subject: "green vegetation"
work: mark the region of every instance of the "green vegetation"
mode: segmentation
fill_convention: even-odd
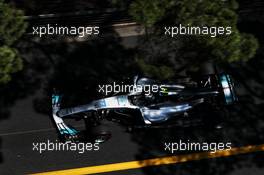
[[[166,14],[166,10],[176,3],[173,2],[175,1],[169,0],[162,0],[164,1],[156,0],[134,0],[130,7],[130,13],[134,18],[136,21],[142,24],[146,27],[152,27],[157,21],[161,20],[164,15]]]
[[[200,64],[209,60],[216,62],[228,63],[238,61],[247,61],[254,56],[258,47],[258,42],[254,36],[250,34],[240,33],[237,27],[238,17],[236,12],[238,8],[238,3],[234,0],[218,1],[220,0],[166,0],[162,1],[156,0],[134,0],[129,5],[129,11],[131,15],[136,21],[144,26],[147,32],[145,41],[143,45],[141,54],[137,57],[144,58],[139,65],[142,68],[143,72],[150,72],[150,68],[154,72],[159,72],[160,64],[156,65],[156,63],[163,61],[167,62],[166,69],[168,71],[168,75],[173,75],[171,73],[176,62],[186,63],[189,62],[191,66],[198,67]],[[220,26],[227,27],[232,27],[232,35],[220,35],[215,37],[194,35],[188,36],[181,36],[174,38],[164,37],[164,26],[177,26],[181,24],[185,26],[216,27]],[[167,50],[167,53],[166,53],[162,50]],[[172,70],[168,70],[170,66]],[[168,64],[170,61],[171,65]],[[148,64],[144,66],[143,64]]]
[[[11,79],[11,74],[21,70],[23,66],[23,63],[21,58],[19,57],[18,52],[14,47],[15,42],[22,36],[26,29],[27,25],[24,21],[23,12],[15,9],[8,4],[4,3],[4,1],[0,0],[0,84],[4,84],[10,81]]]

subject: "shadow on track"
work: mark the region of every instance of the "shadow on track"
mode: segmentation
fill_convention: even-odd
[[[264,117],[263,107],[264,109],[264,70],[263,72],[264,63],[263,59],[264,55],[263,51],[264,47],[264,36],[262,31],[264,30],[264,24],[257,22],[246,22],[239,25],[245,32],[254,33],[259,40],[260,44],[260,48],[256,56],[247,63],[238,63],[230,65],[221,65],[226,72],[230,73],[237,82],[239,103],[228,109],[229,115],[222,130],[210,130],[205,127],[178,128],[154,130],[146,130],[137,132],[132,135],[132,139],[140,146],[138,153],[135,158],[141,160],[167,155],[172,155],[169,153],[164,150],[164,142],[179,142],[179,140],[187,142],[218,142],[232,142],[232,147],[238,147],[242,146],[264,144]],[[246,169],[250,171],[251,168],[259,168],[262,172],[264,167],[262,163],[263,152],[258,152],[245,155],[241,155],[224,158],[208,159],[184,163],[146,168],[142,171],[147,175],[157,174],[162,175],[175,174],[179,175],[190,174],[209,175],[213,174],[216,175],[229,174],[240,171],[242,169]],[[174,155],[189,154],[192,152],[177,151]]]
[[[101,31],[101,33],[111,33],[111,34],[81,42],[67,42],[54,39],[51,42],[48,38],[42,42],[36,43],[40,49],[44,50],[47,59],[49,59],[51,64],[49,73],[42,82],[42,90],[43,88],[42,96],[34,100],[34,109],[38,112],[50,116],[51,112],[51,103],[50,105],[52,89],[54,88],[63,95],[62,108],[67,107],[71,107],[88,103],[92,100],[105,97],[102,93],[98,93],[99,85],[110,83],[114,81],[120,81],[122,78],[133,77],[137,72],[134,61],[134,50],[125,48],[121,43],[121,40],[117,34],[109,29],[106,31]]]
[[[34,58],[27,56],[29,55],[24,55],[25,52],[29,53],[27,49],[26,51],[18,46],[19,51],[21,51],[21,56],[24,62],[24,68],[23,70],[12,75],[12,79],[8,84],[0,86],[0,92],[1,96],[0,101],[0,121],[9,120],[11,117],[12,107],[16,104],[17,100],[24,99],[34,94],[40,87],[40,80],[44,73],[45,75],[45,71],[43,71],[44,67],[43,67],[45,64],[38,65],[37,63],[39,60],[38,58]],[[28,46],[28,41],[23,40],[22,45]],[[0,141],[0,146],[2,143],[2,141]],[[3,156],[2,158],[2,162],[4,160]],[[16,122],[20,122],[18,119]],[[34,48],[32,51],[33,52]],[[27,116],[22,116],[25,117]]]
[[[0,165],[3,161],[3,156],[1,151],[2,147],[2,142],[0,137]]]

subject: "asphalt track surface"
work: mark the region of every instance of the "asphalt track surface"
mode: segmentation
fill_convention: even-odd
[[[147,143],[142,143],[142,145],[135,141],[133,134],[126,133],[124,128],[118,125],[107,121],[105,124],[112,132],[113,136],[109,141],[101,145],[99,151],[86,152],[82,154],[70,151],[46,151],[41,154],[36,151],[32,151],[33,147],[32,143],[41,142],[46,142],[47,140],[56,141],[57,135],[48,116],[37,114],[32,108],[32,100],[34,96],[23,100],[18,100],[12,109],[12,113],[9,119],[1,121],[1,128],[0,135],[2,143],[1,150],[3,159],[0,165],[0,174],[10,175],[19,174],[37,173],[69,169],[86,167],[124,162],[170,156],[175,156],[182,153],[178,153],[174,155],[169,154],[164,150],[162,142],[161,143],[152,136],[153,143],[160,144],[154,149]],[[183,174],[188,172],[188,168],[195,168],[198,172],[198,166],[202,165],[215,168],[223,168],[222,165],[224,165],[229,174],[249,174],[260,175],[264,172],[262,159],[263,160],[264,153],[260,151],[264,151],[263,146],[257,152],[251,153],[253,151],[247,150],[244,152],[234,151],[237,155],[226,157],[222,154],[217,158],[209,159],[210,157],[206,156],[201,160],[193,153],[184,153],[188,156],[183,156],[186,160],[182,162],[177,162],[167,163],[163,161],[160,166],[150,167],[142,169],[142,165],[135,169],[131,169],[126,170],[127,165],[118,165],[117,169],[126,168],[123,171],[109,172],[104,174],[137,174],[135,175],[148,174],[147,171],[153,169],[158,172],[169,167],[174,167],[183,168],[186,172],[182,172],[178,169],[179,174]],[[184,132],[177,132],[178,138],[184,139],[186,135],[180,135],[186,132],[192,132],[207,133],[200,131],[204,128],[194,128],[190,130],[184,129]],[[201,171],[196,174],[204,174],[206,167],[199,167]],[[148,157],[139,154],[143,148]],[[215,134],[219,136],[219,132],[212,131],[211,136]],[[190,162],[187,158],[191,155]],[[78,174],[78,170],[72,174]],[[209,172],[215,169],[208,169]],[[150,139],[146,137],[146,142]],[[99,166],[96,171],[101,169]],[[188,138],[190,135],[186,133]],[[168,157],[167,161],[171,161]],[[112,167],[114,171],[113,165],[109,165]],[[257,162],[256,165],[252,162]],[[58,172],[53,173],[58,175]],[[68,174],[64,172],[61,174]],[[152,155],[148,155],[150,152]],[[233,169],[227,169],[231,167]]]
[[[134,141],[133,134],[126,133],[124,128],[118,125],[107,121],[105,124],[112,132],[113,136],[109,141],[101,145],[99,151],[86,152],[82,154],[70,151],[46,151],[41,154],[33,149],[32,143],[41,142],[46,142],[47,140],[56,141],[57,135],[48,116],[37,114],[32,108],[32,101],[36,95],[23,100],[18,100],[12,109],[12,113],[9,119],[1,121],[1,128],[0,135],[2,143],[1,148],[3,159],[0,165],[0,174],[22,174],[35,173],[93,166],[133,161],[139,157],[139,160],[168,156],[177,156],[169,154],[163,150],[163,146],[162,142],[154,151],[148,143],[143,143],[148,149],[145,150],[154,153],[149,158],[139,154],[143,146]],[[184,154],[183,158],[187,159],[182,162],[162,163],[155,168],[151,167],[142,169],[142,166],[136,169],[104,173],[107,174],[146,174],[143,170],[154,169],[160,169],[170,167],[182,167],[186,170],[186,166],[190,168],[197,168],[197,165],[202,164],[209,167],[219,165],[228,163],[232,167],[232,171],[229,171],[230,174],[252,174],[259,175],[264,173],[262,165],[264,146],[257,149],[241,151],[234,150],[233,154],[239,154],[234,156],[226,157],[222,154],[217,158],[207,160],[208,156],[199,161],[199,156],[193,153]],[[187,132],[195,132],[206,133],[200,131],[203,129],[198,127],[190,130],[183,129]],[[183,132],[178,132],[178,138],[184,139],[185,135],[179,135]],[[254,166],[253,161],[257,161],[260,165]],[[210,135],[215,134],[219,134],[219,132],[212,131]],[[119,165],[119,170],[126,165]],[[73,173],[78,175],[78,170]],[[157,139],[154,143],[159,144]],[[200,167],[200,169],[205,169],[205,167]],[[186,133],[188,138],[190,135]],[[167,161],[171,161],[168,157]],[[192,159],[192,156],[197,157]],[[254,152],[255,150],[261,152]],[[226,168],[231,168],[227,166]]]

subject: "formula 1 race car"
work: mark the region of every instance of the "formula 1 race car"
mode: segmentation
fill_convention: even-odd
[[[93,101],[87,104],[79,106],[61,109],[61,95],[54,93],[52,96],[52,115],[59,133],[61,137],[67,140],[77,138],[80,132],[64,123],[63,119],[68,116],[81,116],[91,126],[101,120],[106,119],[120,122],[130,127],[127,128],[140,127],[166,127],[173,124],[176,121],[191,116],[195,118],[194,112],[195,114],[198,110],[201,113],[207,113],[208,106],[220,111],[228,105],[234,104],[237,100],[232,80],[229,74],[213,74],[195,77],[187,77],[174,80],[166,83],[143,77],[139,78],[138,76],[134,77],[131,90],[125,94],[119,93],[112,96]],[[143,88],[148,87],[148,90],[155,85],[155,89],[151,91],[145,92]]]

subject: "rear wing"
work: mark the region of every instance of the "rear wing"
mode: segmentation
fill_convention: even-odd
[[[219,74],[219,79],[223,94],[225,102],[226,105],[230,105],[238,101],[234,87],[234,84],[232,79],[230,75],[226,74]]]

